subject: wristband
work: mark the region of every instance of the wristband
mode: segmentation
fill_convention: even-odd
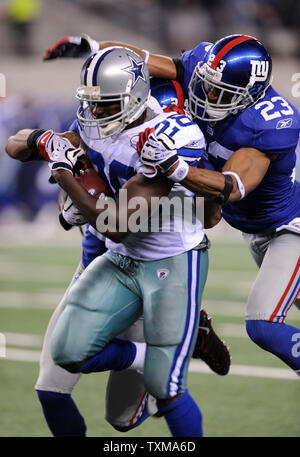
[[[238,188],[241,195],[240,200],[244,198],[245,196],[245,188],[238,174],[234,172],[228,171],[228,172],[226,171],[221,174],[225,175],[229,175],[234,176],[237,182]]]
[[[44,133],[47,131],[44,129],[34,129],[29,135],[27,139],[27,144],[28,148],[34,151],[38,151],[37,142],[38,138]]]
[[[225,180],[225,184],[223,189],[219,196],[216,199],[219,204],[224,205],[227,201],[228,200],[233,188],[233,180],[231,176],[229,175],[224,175]]]
[[[149,58],[149,55],[150,57],[149,51],[148,51],[144,49],[142,50],[145,54],[145,56],[144,60],[147,65]]]
[[[185,179],[187,175],[189,170],[189,166],[188,165],[183,159],[179,158],[179,163],[177,167],[174,172],[170,175],[169,174],[168,179],[172,180],[174,182],[180,182]]]
[[[39,152],[37,149],[35,150],[31,150],[30,154],[26,159],[22,159],[19,161],[23,162],[27,162],[35,160],[39,160],[40,157]]]
[[[89,54],[94,54],[98,52],[100,50],[100,46],[99,42],[92,38],[88,35],[84,33],[81,36],[81,38],[84,38],[88,43],[90,47]],[[82,41],[81,44],[82,46]]]
[[[27,144],[28,148],[34,151],[39,152],[42,157],[47,161],[49,161],[49,157],[47,152],[46,149],[47,142],[49,138],[53,133],[53,130],[37,129],[36,129],[28,136],[27,140]]]

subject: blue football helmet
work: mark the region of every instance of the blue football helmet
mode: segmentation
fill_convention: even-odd
[[[184,107],[184,97],[182,89],[179,83],[176,81],[153,77],[150,80],[151,95],[157,100],[163,109],[167,107],[172,104],[176,104],[178,106],[183,109]]]
[[[264,96],[266,90],[271,83],[272,61],[268,52],[262,44],[256,38],[245,35],[230,35],[219,40],[208,50],[203,61],[199,62],[193,72],[189,86],[189,110],[195,119],[214,122],[222,120],[231,114],[237,114]]]
[[[76,93],[76,97],[80,100],[80,105],[77,111],[77,119],[88,139],[103,139],[120,133],[129,125],[139,118],[146,108],[150,97],[150,79],[147,66],[143,59],[133,51],[124,47],[110,47],[91,55],[85,62],[82,68],[81,75],[81,84]],[[111,115],[98,117],[93,114],[93,106],[97,104],[119,104],[121,109],[116,113]]]

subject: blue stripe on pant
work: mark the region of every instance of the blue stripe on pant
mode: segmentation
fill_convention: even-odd
[[[51,349],[53,360],[59,364],[68,364],[81,361],[98,353],[104,348],[109,341],[133,323],[144,312],[144,334],[147,347],[144,371],[144,380],[147,391],[157,398],[164,399],[174,396],[186,390],[186,381],[188,366],[197,332],[201,296],[206,279],[208,264],[207,252],[193,250],[176,256],[154,261],[135,261],[133,268],[131,259],[106,254],[94,260],[71,289],[68,295],[68,304],[58,320],[52,336]],[[162,270],[169,272],[162,280],[158,273]],[[128,264],[125,269],[124,259]]]
[[[206,279],[208,266],[208,252],[192,250],[174,259],[175,265],[170,264],[170,276],[172,277],[170,285],[165,284],[163,289],[165,296],[149,296],[144,303],[144,313],[145,339],[147,343],[147,348],[144,372],[144,380],[147,391],[160,400],[173,397],[186,390],[186,382],[188,367],[197,334],[197,328],[199,317],[201,297]],[[155,317],[155,303],[160,303],[159,315]]]
[[[199,287],[199,275],[200,269],[201,251],[192,250],[188,252],[188,302],[187,315],[183,337],[181,342],[176,349],[175,355],[170,373],[168,384],[168,396],[172,397],[181,392],[187,369],[187,363],[190,359],[191,349],[193,342],[199,319],[200,305],[198,301]]]

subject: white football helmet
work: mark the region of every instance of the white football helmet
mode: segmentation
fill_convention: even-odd
[[[77,111],[77,118],[88,139],[103,139],[120,133],[130,124],[139,118],[147,106],[150,95],[150,89],[149,74],[147,66],[143,59],[137,54],[128,48],[120,47],[111,47],[100,51],[90,56],[83,65],[81,73],[81,84],[76,93],[76,97],[80,100],[80,105]],[[101,103],[105,104],[116,103],[120,103],[120,109],[116,114],[98,117],[94,115],[91,107],[96,103]]]

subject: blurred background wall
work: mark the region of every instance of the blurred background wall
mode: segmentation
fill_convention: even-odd
[[[0,72],[6,76],[6,98],[0,98],[0,223],[6,223],[15,218],[34,222],[48,206],[56,203],[57,187],[47,183],[48,169],[46,164],[34,163],[25,165],[6,157],[4,146],[9,135],[24,127],[35,128],[49,127],[57,131],[66,130],[74,117],[77,105],[74,95],[78,83],[82,60],[70,59],[42,62],[43,50],[65,35],[80,35],[83,31],[98,40],[118,40],[131,43],[153,52],[175,56],[203,41],[214,41],[227,34],[246,33],[260,38],[269,49],[274,61],[274,87],[300,109],[300,0],[294,0],[85,0],[0,0]],[[296,176],[300,179],[299,165]]]

